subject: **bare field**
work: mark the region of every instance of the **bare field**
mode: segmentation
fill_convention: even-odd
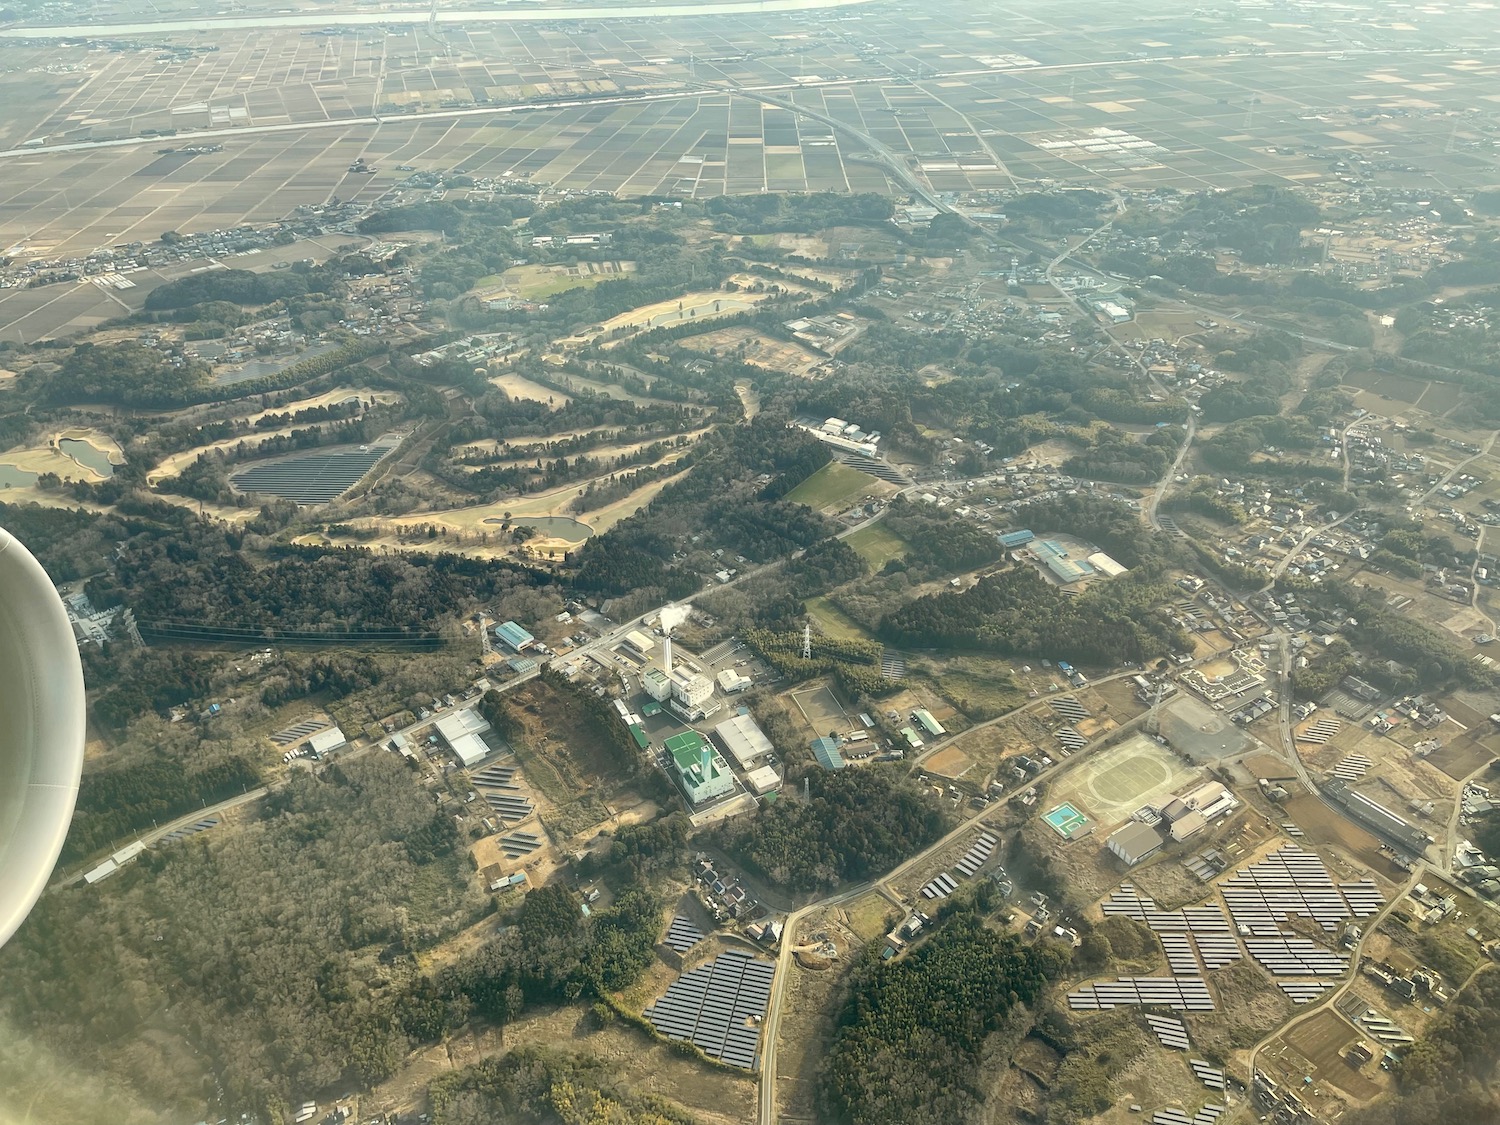
[[[1344,1058],[1345,1049],[1363,1037],[1333,1010],[1325,1010],[1300,1023],[1281,1037],[1316,1069],[1311,1073],[1320,1080],[1332,1083],[1357,1102],[1368,1101],[1383,1092],[1384,1084],[1373,1081]],[[1381,1072],[1371,1063],[1366,1067],[1377,1074]]]

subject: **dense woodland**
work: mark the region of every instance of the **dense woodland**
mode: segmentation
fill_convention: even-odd
[[[846,882],[859,882],[885,873],[940,836],[946,825],[943,815],[898,767],[875,766],[834,771],[814,770],[805,776],[809,800],[783,800],[761,806],[754,816],[726,821],[715,831],[720,846],[776,885],[802,890],[824,889]]]
[[[382,1079],[399,1063],[411,1041],[397,1020],[407,958],[476,919],[485,907],[449,816],[435,812],[431,797],[391,755],[342,764],[321,780],[302,773],[269,798],[259,820],[146,855],[100,890],[47,896],[23,931],[0,952],[0,969],[8,983],[0,998],[0,1011],[20,1030],[107,1074],[120,1090],[180,1115],[282,1109],[312,1092]]]
[[[1047,983],[1067,965],[1067,949],[1054,944],[1024,946],[1013,936],[1000,934],[967,908],[948,916],[935,934],[904,957],[885,963],[878,958],[879,943],[868,946],[864,960],[856,967],[820,1081],[821,1098],[829,1121],[855,1125],[965,1125],[983,1120],[986,1078],[979,1069],[993,1038],[1001,1037],[1013,1012],[1024,1022],[1023,1006],[1034,1005]]]
[[[1089,666],[1111,666],[1124,662],[1143,662],[1183,649],[1186,640],[1159,609],[1170,596],[1167,585],[1148,576],[1131,574],[1110,581],[1093,583],[1075,598],[1065,595],[1028,564],[1022,564],[982,579],[963,592],[945,591],[916,598],[882,620],[879,632],[894,644],[926,649],[993,652],[997,654],[1062,659]]]

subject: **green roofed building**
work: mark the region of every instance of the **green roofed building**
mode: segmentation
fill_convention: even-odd
[[[812,741],[811,748],[816,760],[823,768],[831,770],[842,769],[846,764],[838,748],[838,743],[835,739],[828,737],[822,737]]]
[[[628,728],[639,749],[643,751],[649,748],[649,739],[643,727],[639,724],[630,724]]]
[[[663,744],[671,756],[679,783],[691,803],[696,806],[733,792],[735,787],[734,779],[725,761],[698,731],[688,730],[667,738]]]

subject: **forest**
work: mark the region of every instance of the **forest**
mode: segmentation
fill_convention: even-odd
[[[252,1112],[270,1120],[304,1097],[383,1079],[404,1057],[410,1041],[398,1020],[411,957],[477,919],[487,907],[448,816],[435,813],[432,798],[393,755],[377,755],[343,763],[320,778],[301,772],[265,800],[260,816],[236,830],[212,830],[170,848],[154,849],[106,883],[49,895],[0,956],[7,987],[0,997],[0,1013],[20,1030],[68,1054],[82,1069],[107,1075],[124,1099],[132,1096],[187,1120]],[[414,855],[408,840],[425,840],[425,850]]]
[[[1047,983],[1066,967],[1069,950],[1053,942],[1024,946],[1016,938],[990,929],[972,910],[959,910],[945,918],[935,934],[902,958],[887,962],[879,960],[879,942],[867,947],[864,959],[855,969],[835,1036],[820,1076],[820,1093],[827,1121],[850,1125],[968,1125],[982,1121],[985,1093],[980,1064],[991,1038],[1001,1036],[1013,1016],[1025,1023],[1025,1008],[1035,1004]]]
[[[432,1125],[619,1125],[694,1125],[696,1119],[659,1098],[623,1087],[613,1066],[601,1059],[524,1045],[497,1059],[489,1059],[434,1080],[429,1091]]]
[[[1074,598],[1044,579],[1030,564],[1021,564],[983,578],[967,590],[925,594],[884,617],[879,632],[892,643],[916,648],[982,652],[1067,660],[1089,666],[1113,666],[1123,662],[1144,662],[1184,648],[1185,640],[1160,609],[1171,598],[1170,586],[1143,574],[1129,574],[1113,580],[1092,583]]]
[[[714,833],[717,843],[755,872],[776,884],[800,890],[828,889],[844,882],[859,882],[886,873],[914,853],[937,839],[947,827],[945,817],[897,767],[872,766],[831,771],[813,769],[805,778],[810,798],[806,801],[784,800],[761,806],[754,816],[725,821]]]
[[[1500,972],[1487,966],[1438,1014],[1415,1045],[1403,1055],[1394,1067],[1399,1093],[1346,1116],[1349,1125],[1406,1125],[1413,1122],[1492,1122],[1500,1118],[1500,1099],[1495,1082],[1495,1044],[1500,1041]]]

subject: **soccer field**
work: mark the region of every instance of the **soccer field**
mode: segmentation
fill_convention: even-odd
[[[1088,811],[1104,826],[1124,820],[1138,808],[1185,785],[1195,778],[1197,771],[1181,762],[1168,750],[1146,735],[1136,735],[1101,755],[1078,772],[1067,791],[1060,796]]]

